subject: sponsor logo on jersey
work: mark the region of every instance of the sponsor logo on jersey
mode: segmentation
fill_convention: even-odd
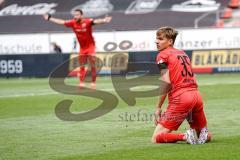
[[[86,28],[86,23],[82,23],[82,28]]]

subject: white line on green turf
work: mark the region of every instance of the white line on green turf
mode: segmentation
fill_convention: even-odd
[[[38,92],[34,93],[24,93],[18,94],[0,95],[0,99],[5,98],[12,98],[19,97],[34,96],[43,96],[48,95],[61,94],[50,90],[49,90],[49,92],[37,93]],[[213,85],[226,84],[239,84],[239,82],[234,81],[232,82],[219,83],[215,82],[203,82],[198,85],[200,86],[209,86]],[[142,91],[142,90],[147,89],[153,89],[153,86],[147,86],[143,87],[139,87],[138,89]],[[104,91],[108,91],[111,92],[116,90],[113,88],[103,88],[100,90]]]

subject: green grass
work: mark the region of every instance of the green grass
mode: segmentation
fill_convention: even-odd
[[[240,74],[218,74],[214,75],[198,75],[199,88],[203,96],[208,123],[209,128],[213,134],[213,142],[203,145],[189,145],[184,143],[170,144],[154,144],[150,143],[150,138],[155,127],[149,116],[154,110],[155,104],[157,97],[143,98],[138,98],[136,106],[130,107],[118,97],[119,101],[118,106],[111,112],[103,116],[92,120],[81,122],[69,122],[63,121],[57,118],[54,111],[56,103],[64,99],[72,99],[74,102],[71,111],[77,112],[87,110],[96,106],[102,101],[85,97],[59,94],[51,89],[48,84],[48,79],[0,79],[0,159],[3,160],[60,160],[97,159],[112,159],[116,160],[121,159],[144,159],[148,160],[153,159],[169,160],[186,159],[215,159],[219,160],[224,159],[237,159],[240,155],[240,102],[239,98],[240,92]],[[99,77],[97,89],[106,90],[117,96],[108,77]],[[78,79],[68,79],[67,83],[72,84],[76,84]],[[184,131],[187,127],[187,123],[186,122],[180,127],[179,132]],[[130,121],[130,115],[136,115],[140,111],[140,118],[134,117]]]

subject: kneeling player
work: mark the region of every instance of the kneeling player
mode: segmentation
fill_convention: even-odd
[[[152,143],[173,143],[179,141],[185,141],[191,144],[202,144],[210,140],[211,137],[208,131],[207,127],[207,123],[203,108],[203,103],[202,98],[199,92],[195,77],[192,71],[191,64],[190,60],[186,53],[173,47],[175,40],[177,36],[178,32],[172,28],[168,27],[163,27],[158,30],[156,36],[156,43],[159,53],[157,57],[157,63],[159,67],[160,71],[161,79],[166,85],[163,89],[163,93],[164,94],[160,95],[155,114],[160,115],[162,105],[167,95],[168,97],[168,106],[165,112],[161,116],[159,120],[157,121],[157,125],[153,134],[152,139]],[[177,130],[182,123],[187,118],[191,128],[187,132],[178,134],[176,133],[171,133],[172,131]]]

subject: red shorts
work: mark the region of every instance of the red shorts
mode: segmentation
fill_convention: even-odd
[[[80,55],[91,55],[95,54],[95,46],[93,45],[91,45],[86,48],[80,48]]]
[[[182,94],[171,99],[168,106],[166,110],[161,116],[159,123],[166,128],[172,130],[177,130],[184,120],[187,119],[191,127],[191,128],[198,129],[205,127],[207,123],[205,115],[203,109],[203,103],[202,98],[198,90],[193,90],[189,91],[186,91],[182,93]]]

